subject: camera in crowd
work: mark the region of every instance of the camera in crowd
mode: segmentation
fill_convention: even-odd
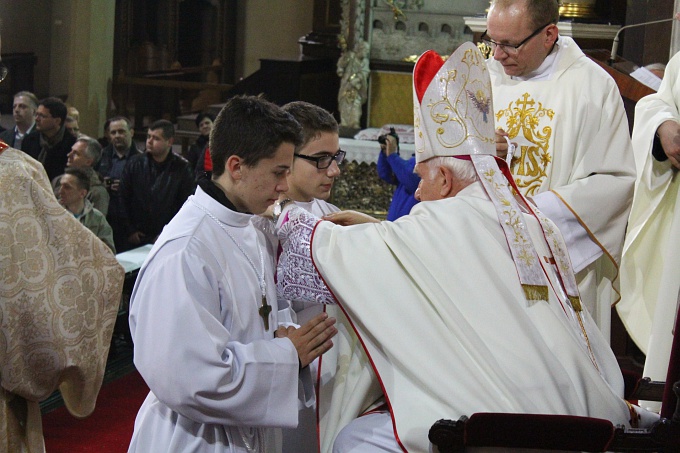
[[[397,133],[396,132],[394,127],[390,127],[390,132],[386,134],[380,135],[377,140],[381,145],[386,145],[386,138],[388,135],[394,137],[396,141],[397,149],[398,151],[399,149],[399,137]]]

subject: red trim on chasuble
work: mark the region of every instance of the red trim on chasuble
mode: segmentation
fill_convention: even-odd
[[[407,450],[402,443],[397,432],[396,423],[393,412],[390,398],[376,366],[367,348],[363,339],[356,328],[353,320],[349,315],[337,296],[333,292],[317,265],[314,259],[313,249],[314,243],[314,238],[318,225],[324,220],[320,220],[314,227],[311,237],[310,244],[310,257],[317,273],[321,278],[338,305],[346,317],[361,344],[383,392],[386,404],[388,406],[390,415],[392,422],[395,438],[402,451],[407,452]],[[318,416],[319,404],[319,399],[317,399],[317,432],[319,429],[319,420]],[[319,363],[319,372],[321,369],[321,360]],[[317,394],[318,397],[318,389]]]
[[[9,145],[0,140],[0,155],[5,149],[9,148]]]

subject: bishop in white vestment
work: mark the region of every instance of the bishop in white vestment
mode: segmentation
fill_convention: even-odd
[[[560,234],[555,225],[521,197],[515,200],[505,172],[496,164],[493,120],[487,113],[492,107],[487,67],[477,49],[470,43],[459,48],[445,63],[432,50],[419,58],[414,70],[414,92],[417,169],[422,179],[418,197],[422,200],[408,215],[394,221],[344,227],[324,222],[302,209],[287,206],[277,222],[284,252],[279,259],[279,291],[286,297],[339,305],[351,322],[382,390],[389,411],[357,419],[338,435],[333,451],[358,451],[370,444],[377,451],[429,451],[428,431],[433,421],[481,412],[507,412],[561,414],[600,417],[625,426],[638,423],[638,413],[622,399],[623,381],[618,364],[605,339],[586,310],[580,306],[576,281]],[[464,178],[443,181],[449,171],[437,166],[438,159],[455,159],[459,156],[473,173],[467,186],[453,190]],[[387,420],[388,429],[374,429],[375,435],[365,439],[350,432],[376,417]],[[394,439],[378,447],[388,436]]]

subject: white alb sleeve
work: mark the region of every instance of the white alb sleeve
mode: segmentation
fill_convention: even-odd
[[[569,253],[574,272],[576,273],[583,269],[601,256],[603,252],[599,245],[593,241],[587,231],[581,224],[571,211],[554,193],[547,191],[531,197],[533,201],[544,215],[554,222],[562,234]]]

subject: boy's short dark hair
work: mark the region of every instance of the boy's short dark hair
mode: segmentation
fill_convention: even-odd
[[[60,125],[64,126],[67,113],[67,108],[63,101],[56,97],[48,97],[41,100],[38,104],[43,106],[50,111],[50,113],[53,117],[62,119]]]
[[[295,101],[287,104],[282,107],[283,110],[291,114],[302,127],[302,142],[296,149],[296,151],[305,146],[311,141],[319,137],[323,132],[338,134],[339,128],[338,123],[331,113],[324,109],[316,105],[302,101]]]
[[[237,96],[231,98],[218,114],[210,136],[209,148],[213,164],[213,179],[220,176],[224,173],[227,159],[234,154],[243,159],[244,165],[255,166],[261,159],[272,157],[283,143],[290,143],[297,147],[301,142],[301,127],[293,117],[278,106],[258,96]]]
[[[150,125],[148,129],[151,131],[157,130],[161,128],[163,137],[167,140],[173,138],[175,133],[175,129],[173,123],[167,120],[162,119],[156,121]]]
[[[64,174],[66,174],[74,176],[76,180],[76,183],[79,189],[85,189],[89,194],[90,186],[90,178],[86,170],[76,167],[68,167],[64,170]]]

